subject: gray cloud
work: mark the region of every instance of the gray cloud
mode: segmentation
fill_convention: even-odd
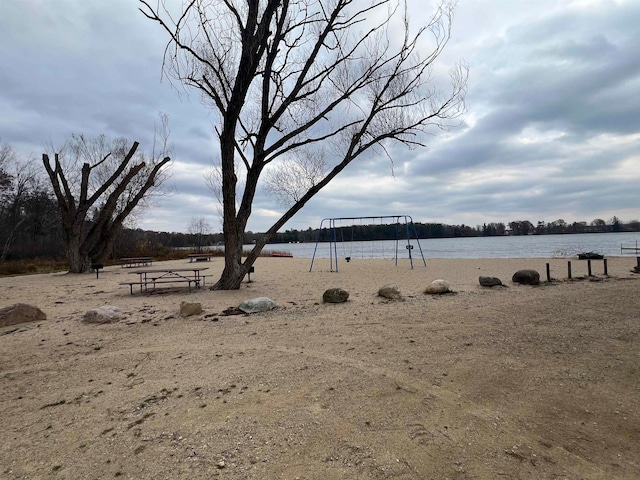
[[[411,214],[415,220],[473,224],[517,219],[583,221],[617,215],[626,220],[640,218],[637,189],[640,178],[640,96],[640,35],[637,29],[640,7],[637,2],[579,2],[491,0],[470,0],[460,3],[455,20],[453,37],[441,60],[444,67],[464,57],[471,68],[468,98],[469,110],[461,127],[427,139],[428,149],[411,150],[391,146],[394,179],[389,158],[373,154],[350,165],[334,183],[312,200],[285,228],[316,226],[323,217],[399,214]],[[215,198],[206,185],[204,174],[218,154],[213,126],[217,116],[201,103],[199,95],[160,79],[165,39],[159,28],[140,14],[135,1],[88,2],[61,0],[51,3],[23,0],[19,2],[3,2],[0,25],[0,137],[26,156],[39,155],[47,141],[59,146],[73,132],[95,135],[123,136],[140,141],[145,152],[150,150],[158,111],[166,112],[170,118],[175,195],[160,199],[159,206],[144,213],[137,223],[144,228],[185,231],[190,218],[203,216],[219,230]],[[250,230],[265,231],[283,209],[260,188],[255,203]],[[424,2],[412,0],[412,21],[420,20]]]

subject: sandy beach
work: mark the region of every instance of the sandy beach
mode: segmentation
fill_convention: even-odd
[[[0,308],[22,302],[37,306],[47,314],[47,321],[0,327],[0,478],[5,479],[455,479],[640,479],[640,275],[631,273],[636,257],[611,257],[605,277],[602,260],[592,262],[593,277],[587,277],[587,262],[572,259],[572,281],[567,279],[567,259],[432,259],[413,268],[387,260],[356,260],[340,263],[340,273],[329,272],[329,259],[318,259],[309,273],[310,259],[260,258],[250,279],[239,290],[221,292],[180,286],[134,295],[120,283],[136,279],[128,269],[113,265],[96,274],[51,274],[0,278]],[[248,298],[270,296],[279,305],[274,310],[250,315],[226,315],[222,312]],[[116,324],[94,325],[81,322],[86,310],[105,305],[120,307],[124,317]],[[555,281],[537,286],[516,285],[510,279],[518,269],[536,269],[546,281],[546,262]],[[324,304],[321,294],[330,287],[344,287],[351,295],[345,304]],[[446,279],[455,293],[435,296],[422,293],[434,279]],[[376,295],[379,287],[395,282],[406,300],[390,301]],[[203,314],[182,318],[178,311],[182,300],[202,303]],[[221,274],[223,259],[198,264],[208,268],[207,286]],[[478,285],[478,275],[499,277],[506,287],[485,288]],[[189,267],[188,260],[154,263],[154,267]]]

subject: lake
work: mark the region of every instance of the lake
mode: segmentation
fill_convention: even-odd
[[[621,256],[621,246],[629,247],[640,246],[640,233],[636,232],[618,233],[546,235],[420,239],[419,243],[425,258],[533,258],[572,257],[582,252],[594,252],[610,256]],[[393,239],[388,241],[338,242],[335,247],[339,259],[349,256],[353,258],[395,258],[396,243]],[[294,257],[312,259],[316,243],[299,243],[297,244],[267,244],[265,250],[290,252]],[[316,258],[329,258],[329,242],[317,244]],[[407,241],[397,243],[398,258],[408,258]],[[411,240],[413,259],[421,259],[417,241]],[[627,251],[626,255],[637,255],[632,251]],[[253,246],[247,245],[247,250]]]

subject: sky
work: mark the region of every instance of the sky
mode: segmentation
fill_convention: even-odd
[[[634,0],[458,0],[451,40],[435,65],[445,71],[460,60],[469,64],[467,111],[459,127],[427,138],[428,147],[417,149],[392,148],[393,172],[388,158],[375,156],[354,162],[303,208],[282,230],[318,227],[322,218],[410,215],[414,221],[472,225],[521,220],[552,222],[561,218],[569,223],[617,217],[623,221],[640,220],[640,1]],[[162,61],[167,39],[158,26],[140,14],[136,0],[0,0],[0,140],[11,145],[22,158],[40,158],[47,144],[62,145],[71,134],[122,136],[139,141],[143,149],[150,150],[159,111],[169,115],[172,155],[171,193],[137,218],[135,227],[158,231],[187,232],[192,219],[204,218],[214,233],[222,230],[217,202],[204,177],[216,160],[215,113],[200,101],[199,92],[186,90],[162,77]],[[247,230],[265,232],[285,210],[260,186]],[[424,22],[425,4],[434,5],[430,0],[409,0],[412,25]]]

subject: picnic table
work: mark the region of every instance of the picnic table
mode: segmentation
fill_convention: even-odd
[[[127,272],[130,274],[139,275],[138,281],[122,282],[121,285],[129,285],[132,296],[134,287],[139,286],[141,291],[147,291],[150,285],[154,290],[158,284],[179,283],[187,283],[190,292],[192,284],[197,288],[204,284],[206,277],[200,273],[209,268],[207,267],[195,267],[191,268],[176,268],[154,269],[144,269]]]
[[[193,253],[188,255],[189,261],[191,263],[195,261],[197,262],[200,261],[210,261],[210,260],[213,255],[212,253],[202,252],[204,253]]]
[[[153,261],[151,257],[129,257],[125,258],[120,258],[119,262],[122,268],[129,268],[141,266],[147,266],[151,265]]]

